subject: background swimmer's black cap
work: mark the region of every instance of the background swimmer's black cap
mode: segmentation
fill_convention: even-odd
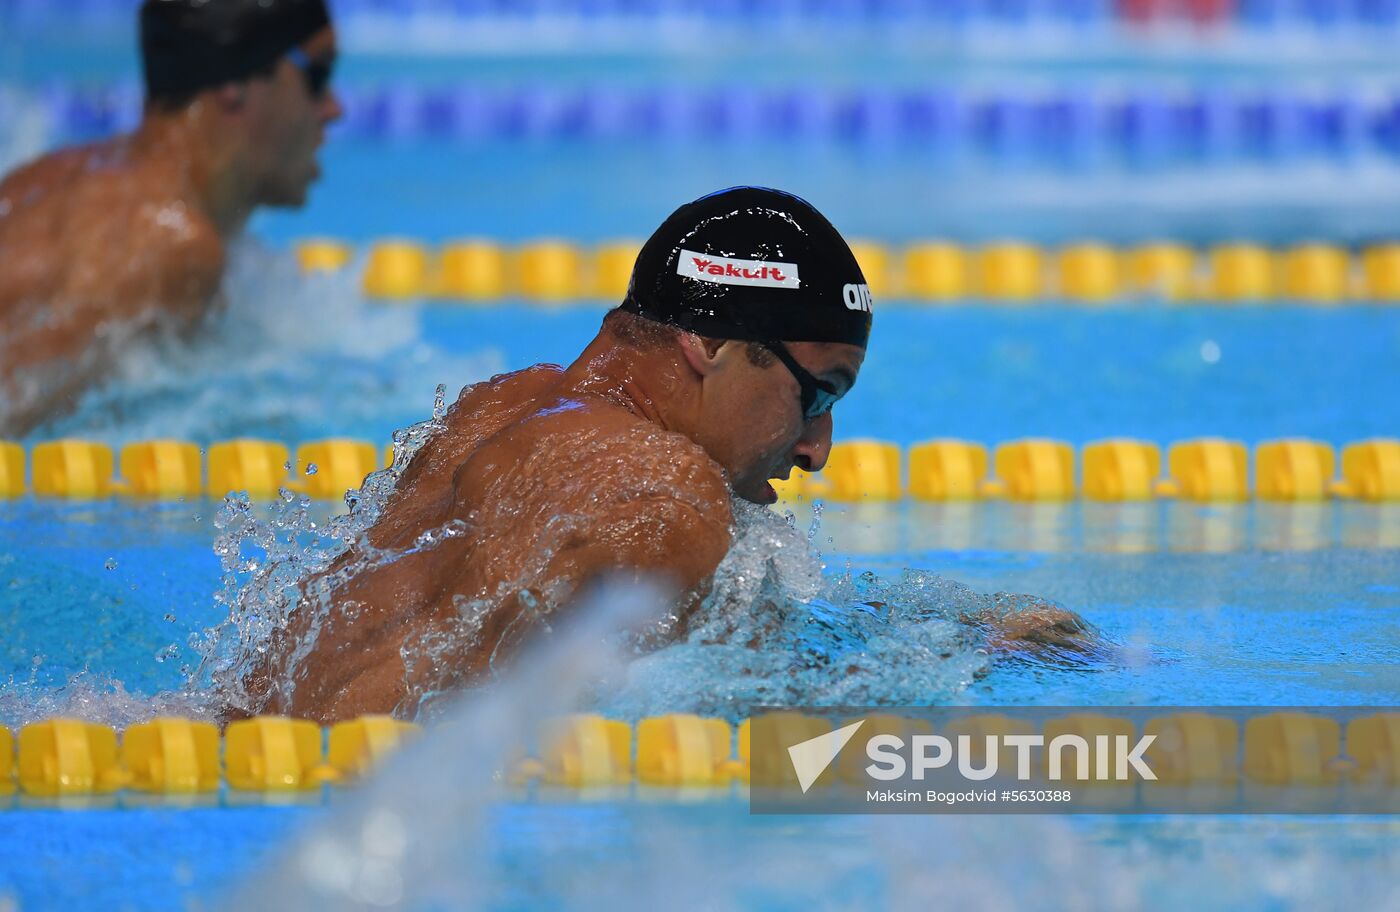
[[[818,341],[867,345],[871,324],[871,301],[865,279],[848,245],[824,216],[802,198],[770,188],[735,187],[703,197],[676,210],[645,243],[636,261],[626,297],[620,309],[710,337],[754,341]]]
[[[145,0],[140,11],[141,43],[148,100],[158,105],[173,106],[184,104],[205,89],[269,73],[279,58],[331,23],[324,0]]]

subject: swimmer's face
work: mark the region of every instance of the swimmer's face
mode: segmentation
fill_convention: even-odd
[[[803,416],[800,385],[790,370],[774,359],[764,367],[755,364],[743,342],[724,342],[716,359],[715,369],[706,375],[703,386],[701,431],[697,440],[726,470],[735,494],[749,502],[767,504],[777,501],[770,479],[787,478],[793,467],[815,472],[824,466],[831,447],[833,420],[830,410],[810,420]],[[855,344],[791,342],[786,347],[797,362],[819,380],[829,383],[843,396],[854,384],[866,352]]]
[[[257,188],[257,203],[270,206],[297,207],[305,203],[309,187],[320,174],[316,155],[323,141],[326,127],[343,115],[341,104],[330,84],[314,93],[303,67],[284,56],[269,78],[253,80],[247,85],[247,156]],[[334,64],[337,52],[335,31],[329,25],[299,47],[303,56],[314,67]]]

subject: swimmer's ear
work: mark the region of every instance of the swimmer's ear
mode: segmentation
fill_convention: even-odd
[[[222,110],[229,112],[235,112],[241,110],[245,105],[247,97],[247,85],[240,83],[228,83],[213,90],[216,101]]]
[[[728,340],[713,339],[688,332],[680,332],[677,336],[677,341],[688,364],[699,376],[705,376],[715,369],[720,358],[721,349],[727,344]]]

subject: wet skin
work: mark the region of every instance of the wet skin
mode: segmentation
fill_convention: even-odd
[[[423,691],[451,689],[479,681],[498,660],[508,659],[540,625],[537,618],[568,607],[576,592],[604,574],[645,575],[675,588],[678,636],[731,542],[731,492],[758,503],[775,499],[767,479],[786,476],[795,464],[814,471],[824,465],[831,441],[831,415],[803,421],[796,382],[781,365],[755,366],[740,343],[719,343],[685,335],[665,351],[640,351],[614,342],[606,328],[569,369],[539,366],[466,389],[446,416],[446,425],[413,459],[368,537],[374,548],[409,549],[423,532],[461,519],[465,534],[435,547],[419,549],[332,587],[330,612],[320,619],[307,598],[250,682],[258,709],[329,721],[376,711],[412,715]],[[794,343],[793,353],[815,374],[847,388],[865,354],[856,346]],[[308,656],[295,664],[291,692],[271,692],[270,682],[286,679],[290,653],[318,619],[323,625]],[[464,602],[482,606],[479,630],[460,626]],[[351,565],[362,552],[353,548],[322,579]],[[423,669],[422,657],[444,640],[452,644]],[[404,653],[418,660],[406,669]]]
[[[161,329],[179,335],[191,332],[214,304],[225,263],[225,245],[258,206],[300,206],[318,173],[315,157],[327,125],[342,114],[333,92],[313,98],[297,68],[284,58],[270,76],[208,90],[179,111],[148,111],[136,132],[93,145],[61,150],[19,168],[0,181],[0,392],[0,435],[21,436],[45,419],[70,409],[83,389],[103,376],[129,340]],[[335,34],[328,27],[301,46],[310,58],[324,60],[335,56]]]

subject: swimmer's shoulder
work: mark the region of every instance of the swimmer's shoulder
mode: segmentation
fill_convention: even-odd
[[[545,479],[572,479],[587,483],[598,496],[639,497],[679,497],[708,511],[722,507],[727,525],[728,487],[722,468],[697,444],[681,434],[663,428],[612,399],[596,395],[571,393],[555,397],[492,441],[498,453],[516,454],[516,470],[527,484],[543,484]]]
[[[21,217],[30,213],[45,214],[63,212],[73,200],[83,199],[95,193],[130,192],[134,176],[139,179],[138,166],[126,152],[126,138],[120,137],[100,142],[62,148],[20,165],[0,180],[0,207],[10,216]]]
[[[433,508],[449,496],[461,469],[484,444],[518,422],[521,416],[549,396],[558,384],[563,369],[553,365],[537,365],[529,368],[495,376],[463,388],[447,410],[441,425],[417,452],[399,480],[395,506],[408,505],[409,509]]]
[[[444,418],[444,432],[435,442],[435,446],[463,454],[511,426],[538,408],[539,404],[555,396],[564,370],[554,364],[538,364],[527,368],[492,376],[487,380],[465,386],[449,407]]]
[[[50,189],[60,187],[81,175],[85,165],[94,153],[95,147],[90,145],[65,148],[45,154],[37,158],[21,164],[0,179],[0,201],[6,204],[6,212],[15,211],[27,204],[38,202],[41,194]]]
[[[462,388],[449,411],[449,417],[454,413],[466,413],[493,402],[504,402],[542,394],[559,385],[564,369],[556,364],[542,363],[518,370],[495,375],[485,381],[474,383]]]
[[[69,260],[68,254],[63,250],[65,234],[72,221],[67,214],[77,186],[84,180],[84,167],[91,150],[84,147],[59,150],[22,165],[0,179],[0,246],[8,263],[45,271],[51,268],[50,263]]]

